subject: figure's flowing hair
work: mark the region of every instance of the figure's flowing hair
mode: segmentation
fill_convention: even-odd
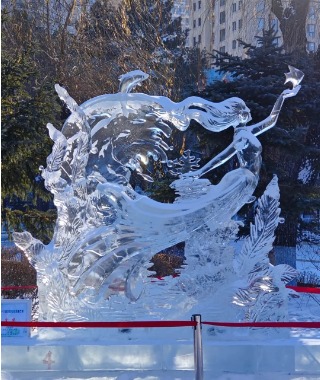
[[[177,128],[182,131],[187,129],[191,120],[194,120],[210,131],[217,132],[224,130],[230,127],[236,127],[240,122],[239,117],[243,112],[250,113],[250,111],[243,100],[237,97],[233,97],[218,103],[210,102],[198,97],[189,97],[171,109],[163,111],[159,111],[158,113],[161,118],[172,123]]]

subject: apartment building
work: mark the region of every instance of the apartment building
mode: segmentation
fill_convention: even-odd
[[[243,0],[229,2],[228,0],[218,0],[215,5],[215,21],[213,31],[213,48],[222,52],[227,52],[234,55],[241,55],[241,49],[237,40],[238,38],[242,38],[244,34],[244,29]]]
[[[214,3],[212,0],[189,0],[189,32],[187,46],[192,47],[199,46],[201,50],[211,51],[213,44],[214,5]]]
[[[180,17],[181,17],[181,26],[182,30],[188,30],[190,26],[189,21],[190,14],[189,7],[189,0],[175,0],[173,5],[172,14],[172,18],[174,19]]]
[[[205,0],[199,1],[193,0],[189,0],[190,15],[189,24],[190,31],[188,45],[191,46],[199,46],[201,50],[205,49],[210,52],[214,49],[234,55],[243,57],[245,53],[238,41],[240,39],[246,42],[256,44],[256,36],[262,35],[264,29],[269,29],[272,25],[277,33],[277,37],[276,44],[280,46],[283,44],[282,34],[279,27],[279,21],[271,11],[271,0]],[[320,0],[311,0],[308,14],[306,22],[307,51],[312,52],[316,51],[319,47],[320,33]]]
[[[307,51],[311,52],[315,52],[319,48],[320,42],[320,0],[313,0],[311,2],[306,23],[307,48]]]

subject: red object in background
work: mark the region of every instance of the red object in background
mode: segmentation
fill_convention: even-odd
[[[27,286],[11,286],[1,287],[1,290],[4,291],[15,290],[32,289],[37,289],[37,286],[35,285],[31,285]]]
[[[2,327],[44,327],[75,328],[136,328],[170,327],[194,327],[198,324],[194,321],[142,321],[108,322],[44,322],[16,322],[2,321]]]
[[[297,292],[308,293],[320,294],[320,288],[312,287],[307,287],[289,286],[285,286],[288,288],[293,290]]]
[[[11,322],[2,321],[2,327],[52,327],[75,328],[83,327],[84,328],[147,328],[170,327],[196,327],[197,323],[194,321],[142,321],[120,322]],[[207,325],[227,327],[252,327],[259,328],[263,327],[268,328],[320,328],[320,322],[290,322],[292,321],[284,322],[209,322],[203,321],[200,323]]]

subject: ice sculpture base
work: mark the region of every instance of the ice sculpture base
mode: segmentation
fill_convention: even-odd
[[[194,379],[194,371],[192,331],[186,328],[186,333],[189,333],[190,339],[183,338],[175,340],[169,338],[170,334],[160,329],[151,341],[145,340],[140,332],[141,339],[130,338],[130,332],[115,332],[114,336],[109,335],[105,341],[101,340],[60,339],[49,339],[45,340],[34,337],[27,339],[2,339],[2,370],[13,379],[37,379],[41,378],[54,379],[65,377],[87,378],[94,376],[106,379],[127,379],[130,370],[130,379],[141,378],[170,379],[175,378]],[[204,361],[205,379],[219,378],[228,375],[231,380],[231,374],[249,375],[253,376],[264,374],[266,379],[293,379],[297,376],[304,376],[303,379],[320,378],[320,339],[304,339],[293,337],[278,339],[235,339],[223,340],[207,335],[204,328]],[[124,337],[116,342],[116,335]]]

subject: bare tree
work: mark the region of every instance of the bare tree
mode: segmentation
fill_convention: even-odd
[[[119,75],[132,70],[139,69],[150,74],[151,80],[145,82],[142,91],[160,95],[165,95],[178,99],[182,84],[189,78],[181,73],[188,65],[187,61],[188,54],[184,46],[186,35],[181,29],[181,20],[172,20],[171,11],[173,0],[123,0],[117,4],[111,0],[98,0],[94,2],[87,0],[26,0],[22,3],[18,3],[14,0],[7,0],[7,22],[2,24],[2,48],[13,56],[22,51],[32,51],[33,59],[42,77],[59,83],[68,89],[78,103],[98,94],[117,92]],[[192,80],[195,74],[191,74]]]
[[[271,10],[278,19],[283,37],[283,47],[287,53],[298,53],[305,50],[307,41],[306,36],[306,21],[310,5],[310,0],[291,0],[287,1],[283,0],[271,0]]]

